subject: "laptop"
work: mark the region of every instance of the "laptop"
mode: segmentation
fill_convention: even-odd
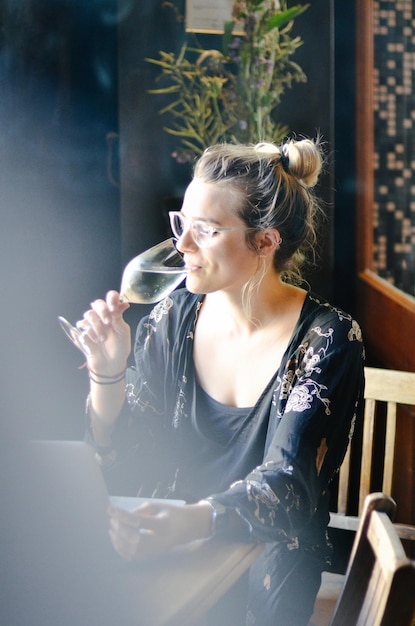
[[[39,471],[41,475],[53,492],[58,492],[67,503],[72,502],[81,518],[84,516],[94,520],[101,526],[103,519],[107,523],[107,511],[109,504],[128,510],[132,510],[150,498],[109,495],[107,488],[97,456],[93,448],[84,441],[52,440],[34,440],[30,442],[30,454],[35,470]],[[152,501],[161,502],[168,502],[172,504],[181,505],[186,503],[182,500],[166,500],[153,498]]]
[[[136,591],[142,564],[129,563],[118,555],[111,544],[107,511],[109,503],[130,508],[138,506],[145,499],[110,497],[100,466],[94,451],[87,443],[80,441],[39,440],[28,442],[23,462],[19,468],[19,487],[15,492],[16,506],[14,543],[17,547],[12,564],[18,570],[19,592],[22,621],[37,626],[73,626],[77,624],[112,626],[117,623],[127,626],[138,626],[137,617],[140,613]]]

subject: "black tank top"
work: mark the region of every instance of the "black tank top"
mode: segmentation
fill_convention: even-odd
[[[224,404],[214,399],[197,383],[197,422],[201,431],[212,440],[223,445],[227,444],[234,434],[239,428],[251,410],[251,407],[235,407]]]

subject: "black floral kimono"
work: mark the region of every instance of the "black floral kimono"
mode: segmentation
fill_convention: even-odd
[[[134,351],[135,366],[128,369],[126,404],[114,437],[114,448],[99,450],[108,479],[122,468],[129,493],[181,499],[191,502],[210,496],[216,501],[237,512],[241,521],[239,540],[266,543],[265,550],[251,568],[246,624],[299,626],[307,623],[320,582],[320,575],[330,557],[330,546],[327,536],[330,484],[338,470],[361,409],[364,385],[364,350],[359,325],[347,314],[309,292],[283,359],[255,405],[249,408],[227,407],[206,396],[196,379],[192,355],[194,331],[203,297],[180,289],[155,306],[138,326]]]

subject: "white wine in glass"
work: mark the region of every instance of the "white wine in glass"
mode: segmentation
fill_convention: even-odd
[[[161,301],[181,283],[187,274],[187,270],[182,256],[176,248],[175,239],[170,238],[154,246],[135,257],[128,263],[123,272],[120,291],[120,299],[124,302],[143,304],[151,304]],[[58,320],[62,328],[71,341],[86,355],[90,355],[90,350],[83,336],[88,333],[88,328],[78,325],[74,326],[63,317],[59,315]]]

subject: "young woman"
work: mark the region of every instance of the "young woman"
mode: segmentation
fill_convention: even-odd
[[[221,144],[207,149],[198,161],[181,210],[170,215],[172,230],[189,271],[185,289],[176,290],[139,323],[134,348],[135,366],[126,368],[130,353],[130,328],[122,317],[126,307],[115,290],[93,304],[82,321],[91,328],[86,338],[92,351],[88,359],[91,387],[88,403],[91,436],[106,468],[137,462],[140,469],[132,472],[135,493],[186,500],[186,505],[178,507],[148,502],[133,512],[111,510],[110,533],[114,547],[124,558],[133,559],[214,534],[244,541],[266,543],[266,548],[250,570],[246,624],[297,626],[308,624],[321,575],[331,554],[326,534],[330,485],[340,465],[361,406],[363,387],[363,346],[359,325],[348,315],[302,287],[300,266],[316,242],[315,224],[320,209],[312,190],[323,165],[320,144],[307,139],[287,142],[281,148],[267,143],[250,146]]]

